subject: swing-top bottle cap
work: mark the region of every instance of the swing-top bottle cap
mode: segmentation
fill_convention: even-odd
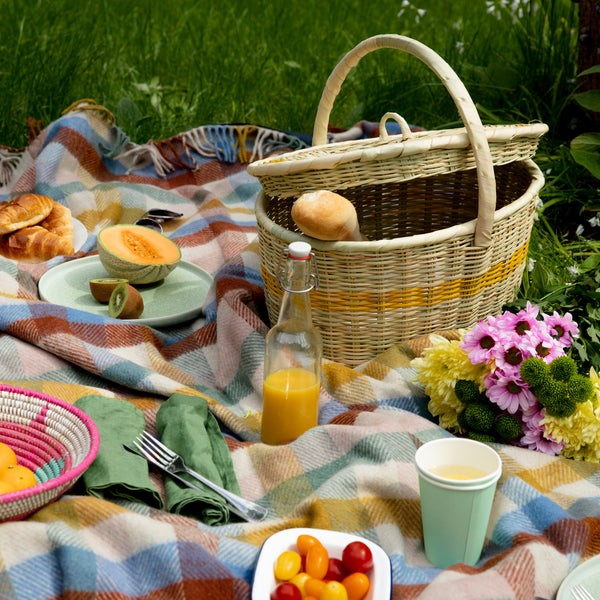
[[[300,259],[309,259],[311,251],[311,246],[309,243],[300,241],[291,242],[288,247],[288,254],[291,258]]]

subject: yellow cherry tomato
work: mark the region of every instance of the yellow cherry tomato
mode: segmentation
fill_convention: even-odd
[[[348,600],[348,594],[346,588],[339,582],[335,581],[327,582],[321,591],[320,600]]]
[[[306,534],[302,534],[298,536],[296,544],[299,552],[301,555],[305,556],[310,548],[314,546],[322,546],[321,542],[313,536]]]
[[[304,572],[300,572],[291,578],[290,582],[297,586],[300,591],[303,599],[306,595],[305,587],[306,583],[310,578],[308,574]]]
[[[299,573],[301,566],[301,555],[294,551],[285,551],[279,555],[274,566],[274,575],[277,580],[284,581],[289,581],[293,577]]]
[[[366,595],[370,587],[370,582],[368,576],[360,572],[356,572],[349,575],[342,580],[342,584],[346,589],[348,597],[348,600],[362,600]]]
[[[327,574],[329,563],[328,551],[321,545],[315,545],[309,549],[306,555],[306,561],[305,570],[310,576],[316,579],[323,579]]]
[[[325,586],[325,582],[321,579],[317,579],[310,577],[306,581],[304,585],[304,590],[308,596],[313,596],[319,599],[322,588]]]

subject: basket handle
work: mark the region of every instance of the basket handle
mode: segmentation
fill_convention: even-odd
[[[385,126],[386,122],[391,119],[395,120],[400,126],[403,140],[412,138],[412,132],[409,125],[404,118],[396,113],[392,112],[387,112],[382,117],[379,124],[380,136],[379,136],[381,141],[385,141],[389,138],[389,134]]]
[[[456,104],[470,140],[476,164],[479,194],[478,203],[478,214],[474,242],[475,246],[484,247],[491,245],[491,234],[496,206],[496,185],[492,159],[485,131],[478,112],[465,86],[451,67],[434,51],[416,40],[396,34],[388,34],[374,36],[363,41],[345,55],[331,73],[326,83],[318,108],[313,131],[313,146],[327,144],[327,133],[330,115],[334,102],[349,71],[366,55],[380,48],[390,48],[402,50],[413,55],[421,60],[439,77]]]

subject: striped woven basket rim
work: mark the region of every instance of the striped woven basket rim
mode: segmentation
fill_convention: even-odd
[[[11,516],[17,516],[24,511],[30,512],[55,499],[76,481],[95,459],[98,451],[100,440],[96,425],[90,417],[78,408],[61,399],[34,390],[8,385],[0,384],[0,433],[4,432],[7,440],[13,427],[19,429],[19,438],[22,443],[29,443],[34,452],[36,440],[50,437],[55,440],[53,451],[62,446],[66,453],[69,444],[80,444],[81,448],[79,454],[69,457],[62,472],[32,487],[2,495],[0,509],[3,513],[12,512]],[[69,439],[67,443],[59,438],[56,432],[60,430],[69,433]],[[43,499],[36,504],[35,500],[38,496]],[[28,428],[26,434],[20,430],[24,427]],[[47,442],[40,442],[50,448]],[[13,504],[15,511],[10,511]]]

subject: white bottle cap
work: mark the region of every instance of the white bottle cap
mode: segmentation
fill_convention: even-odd
[[[295,242],[291,242],[288,247],[288,253],[291,258],[300,259],[306,259],[310,257],[311,250],[311,246],[308,242],[297,241]]]

